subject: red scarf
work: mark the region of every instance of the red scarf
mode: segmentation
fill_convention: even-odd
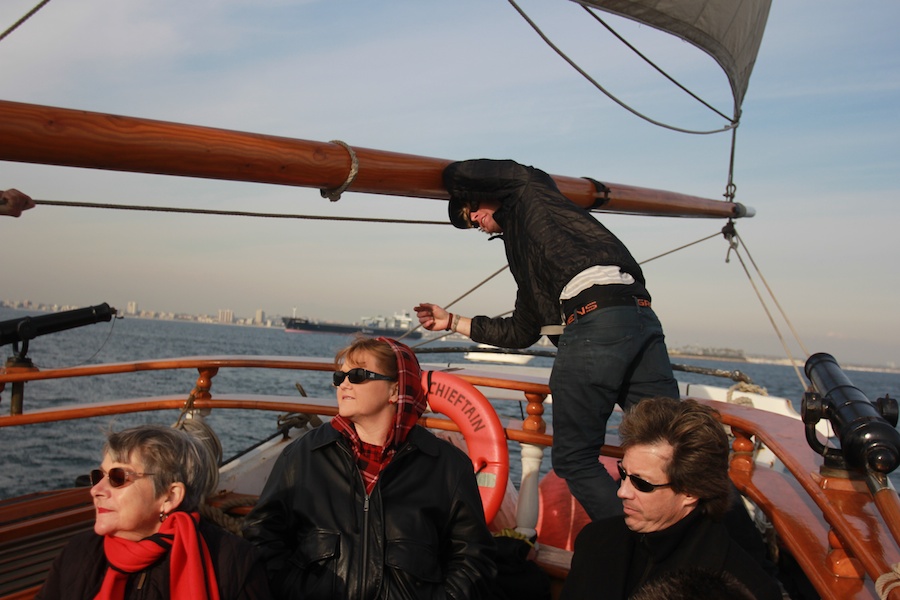
[[[110,566],[107,570],[101,589],[94,600],[120,600],[124,598],[127,582],[130,575],[142,571],[155,563],[166,553],[171,551],[170,568],[170,595],[173,600],[192,600],[196,599],[219,600],[219,594],[213,566],[208,548],[199,531],[199,514],[176,511],[168,516],[157,533],[137,542],[111,536],[104,536],[104,551]]]

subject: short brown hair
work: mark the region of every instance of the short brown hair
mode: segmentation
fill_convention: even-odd
[[[337,368],[347,360],[358,362],[357,358],[363,353],[367,353],[374,357],[376,363],[373,367],[381,374],[397,380],[399,367],[396,354],[388,343],[379,339],[358,336],[347,346],[338,351],[335,358],[335,364]]]
[[[727,436],[715,410],[690,399],[680,401],[665,397],[657,397],[643,400],[626,412],[619,427],[619,434],[623,450],[636,445],[650,445],[665,441],[673,447],[672,458],[666,466],[665,471],[673,491],[694,495],[699,499],[698,508],[702,513],[715,518],[721,518],[729,507],[731,487],[728,471],[729,445]]]

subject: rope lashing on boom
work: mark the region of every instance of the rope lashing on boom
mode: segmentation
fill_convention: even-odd
[[[900,563],[896,563],[891,566],[891,570],[879,576],[875,583],[876,592],[877,592],[880,599],[887,600],[891,591],[899,586],[900,586]]]
[[[337,188],[331,189],[321,189],[320,192],[323,198],[327,198],[334,203],[341,198],[342,193],[350,187],[358,174],[359,168],[359,160],[354,150],[347,144],[340,140],[331,140],[330,143],[339,145],[348,151],[351,161],[351,166],[346,179],[344,183]]]

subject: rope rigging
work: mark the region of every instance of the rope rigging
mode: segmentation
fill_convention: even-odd
[[[381,223],[449,226],[450,222],[425,220],[330,216],[274,213],[269,213],[227,210],[203,209],[138,205],[133,205],[45,200],[35,200],[35,205],[122,210],[176,213],[206,215],[230,216],[311,220],[346,222]]]
[[[582,8],[611,33],[615,37],[645,62],[672,83],[700,103],[726,120],[737,126],[736,122],[725,114],[717,109],[684,86],[647,57],[634,46],[626,40],[593,10],[587,6],[582,5]]]
[[[746,246],[745,242],[738,234],[731,220],[727,225],[717,232],[640,261],[639,264],[643,265],[723,235],[728,243],[726,262],[730,262],[730,257],[733,253],[738,259],[747,277],[801,384],[804,389],[806,385],[797,361],[791,352],[759,288],[755,282],[751,271],[740,250],[742,246],[747,254],[747,259],[791,333],[805,355],[810,355],[802,340]],[[447,221],[437,221],[351,217],[269,213],[165,207],[108,204],[43,200],[35,200],[36,204],[55,206],[124,210],[250,217],[318,220],[344,222],[384,223],[447,226]],[[503,266],[473,286],[461,295],[446,304],[445,308],[451,308],[504,271],[508,269],[508,264]],[[418,343],[414,348],[442,339],[451,333],[450,332]],[[418,325],[399,338],[401,340],[422,327]],[[511,310],[495,316],[502,317],[514,312]]]
[[[29,19],[48,3],[51,0],[42,0],[28,12],[0,35],[0,42]]]
[[[725,126],[719,129],[709,130],[691,130],[667,124],[656,120],[640,112],[617,97],[599,83],[579,66],[546,36],[533,20],[516,4],[515,0],[508,0],[513,7],[541,38],[544,42],[584,78],[611,100],[636,116],[650,123],[663,128],[683,133],[698,135],[706,135],[724,132],[734,129],[739,125],[739,120],[725,118],[730,122]],[[705,106],[712,108],[707,103],[700,100]],[[676,83],[681,89],[688,91],[684,87]],[[687,93],[699,100],[692,92]],[[653,65],[658,71],[663,72],[659,68]],[[672,78],[667,75],[665,76],[674,82]],[[720,114],[721,112],[711,109]]]
[[[782,318],[788,326],[795,340],[807,358],[810,354],[789,317],[788,317],[758,266],[752,257],[743,240],[738,234],[733,222],[729,221],[722,229],[714,233],[639,262],[642,265],[720,236],[724,237],[728,244],[725,262],[729,263],[732,252],[738,259],[744,272],[776,334],[791,365],[800,382],[801,388],[806,389],[806,383],[796,359],[791,352],[784,337],[755,281],[740,251],[743,247],[752,266]],[[445,308],[450,308],[508,268],[507,264],[496,271],[455,299],[446,304]],[[414,349],[442,339],[453,332],[449,332],[423,341],[411,347]],[[403,336],[419,329],[422,325],[417,325]],[[501,317],[514,312],[510,310],[497,316]],[[734,378],[733,373],[727,376]],[[677,369],[687,371],[688,368]],[[752,390],[764,394],[759,390]]]
[[[708,130],[692,130],[670,125],[654,119],[640,112],[617,97],[599,83],[577,64],[555,44],[548,37],[514,0],[508,0],[513,7],[547,45],[592,85],[618,105],[639,118],[656,126],[678,132],[696,135],[709,135],[728,131],[732,133],[727,183],[724,197],[730,202],[734,201],[736,187],[733,181],[736,144],[736,132],[740,122],[740,108],[736,106],[734,118],[729,117],[691,91],[671,76],[626,40],[588,6],[582,5],[582,8],[604,27],[625,46],[674,85],[711,111],[725,119],[729,123],[720,129]]]
[[[748,258],[760,280],[763,284],[782,318],[786,322],[792,333],[796,342],[800,345],[802,351],[808,358],[810,354],[791,321],[782,308],[770,286],[753,259],[746,245],[730,221],[723,230],[723,234],[729,242],[729,249],[725,260],[729,263],[728,256],[733,252],[740,262],[747,277],[781,344],[800,382],[801,387],[805,388],[806,384],[796,360],[790,350],[767,304],[755,282],[740,252],[740,247],[744,248]]]

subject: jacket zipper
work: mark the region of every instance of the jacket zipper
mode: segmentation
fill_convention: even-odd
[[[352,452],[340,443],[338,446],[343,449],[352,468],[357,473],[358,479],[364,491],[363,514],[363,537],[361,562],[362,564],[362,576],[359,580],[357,598],[363,598],[363,587],[367,579],[369,546],[368,548],[370,494],[364,490],[366,490],[365,482],[357,466],[354,461]],[[391,462],[385,469],[385,471],[393,466],[397,459],[410,451],[411,445],[406,443],[397,452]],[[375,487],[379,485],[384,472],[383,471],[376,482]],[[382,585],[384,585],[384,578],[382,575]]]
[[[363,550],[362,561],[362,576],[359,581],[358,598],[363,598],[363,587],[367,579],[369,546],[368,548],[369,528],[369,513],[370,495],[367,491],[364,496],[363,513],[363,541],[362,546]],[[362,481],[364,491],[365,489],[365,482]],[[360,481],[362,477],[360,473]]]

